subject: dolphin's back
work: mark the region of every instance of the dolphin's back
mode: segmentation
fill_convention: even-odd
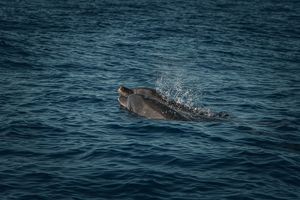
[[[133,112],[141,116],[142,116],[153,119],[165,119],[180,120],[184,120],[185,118],[180,114],[166,105],[152,98],[148,98],[140,94],[133,94],[128,96],[128,109]]]
[[[151,88],[136,88],[134,89],[133,90],[134,94],[139,94],[144,96],[148,98],[154,99],[162,103],[166,102],[165,97],[160,93],[156,90]]]
[[[165,96],[156,90],[151,88],[135,88],[134,90],[133,88],[133,93],[136,94],[144,95],[145,97],[153,99],[158,101],[161,103],[165,104],[169,107],[171,107],[174,109],[179,110],[185,112],[193,112],[193,109],[183,104],[178,103],[175,101],[171,99],[169,99]]]

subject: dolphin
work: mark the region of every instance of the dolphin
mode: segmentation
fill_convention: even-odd
[[[120,105],[132,112],[145,117],[153,119],[159,119],[182,120],[199,121],[208,120],[225,119],[229,117],[229,114],[225,112],[216,113],[209,110],[195,107],[191,107],[181,104],[169,99],[156,90],[155,89],[142,87],[130,89],[121,85],[118,89]]]

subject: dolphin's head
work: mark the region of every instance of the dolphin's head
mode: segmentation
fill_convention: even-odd
[[[127,105],[127,97],[123,96],[120,96],[118,99],[119,102],[121,106],[125,107],[126,109]]]
[[[134,93],[133,90],[130,89],[123,86],[120,86],[118,90],[118,92],[121,96],[125,96],[125,97],[129,96],[129,95]]]

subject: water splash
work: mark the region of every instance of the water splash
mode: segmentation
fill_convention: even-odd
[[[156,83],[156,89],[168,98],[174,100],[176,103],[183,104],[191,108],[197,105],[195,101],[199,99],[197,93],[192,90],[184,85],[183,78],[178,76],[174,77],[174,75],[169,76],[166,74],[162,74],[157,78]]]
[[[204,118],[209,119],[224,118],[228,116],[228,114],[222,112],[218,113],[214,112],[208,107],[204,107],[201,101],[203,97],[203,93],[200,87],[197,84],[197,89],[190,88],[186,86],[181,75],[176,75],[175,77],[173,73],[171,75],[165,74],[160,74],[156,81],[156,90],[165,96],[168,101],[175,101],[178,106],[175,108],[177,111],[180,106],[181,115],[182,114],[188,118],[193,119],[202,119]]]

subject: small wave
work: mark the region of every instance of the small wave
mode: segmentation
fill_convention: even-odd
[[[13,120],[8,123],[2,127],[0,128],[1,136],[7,138],[16,138],[21,139],[19,138],[26,139],[34,139],[44,137],[46,136],[44,134],[40,134],[41,132],[48,133],[52,133],[52,134],[56,133],[58,134],[65,133],[65,131],[63,128],[52,125],[46,124],[48,123],[38,121],[22,120]]]

